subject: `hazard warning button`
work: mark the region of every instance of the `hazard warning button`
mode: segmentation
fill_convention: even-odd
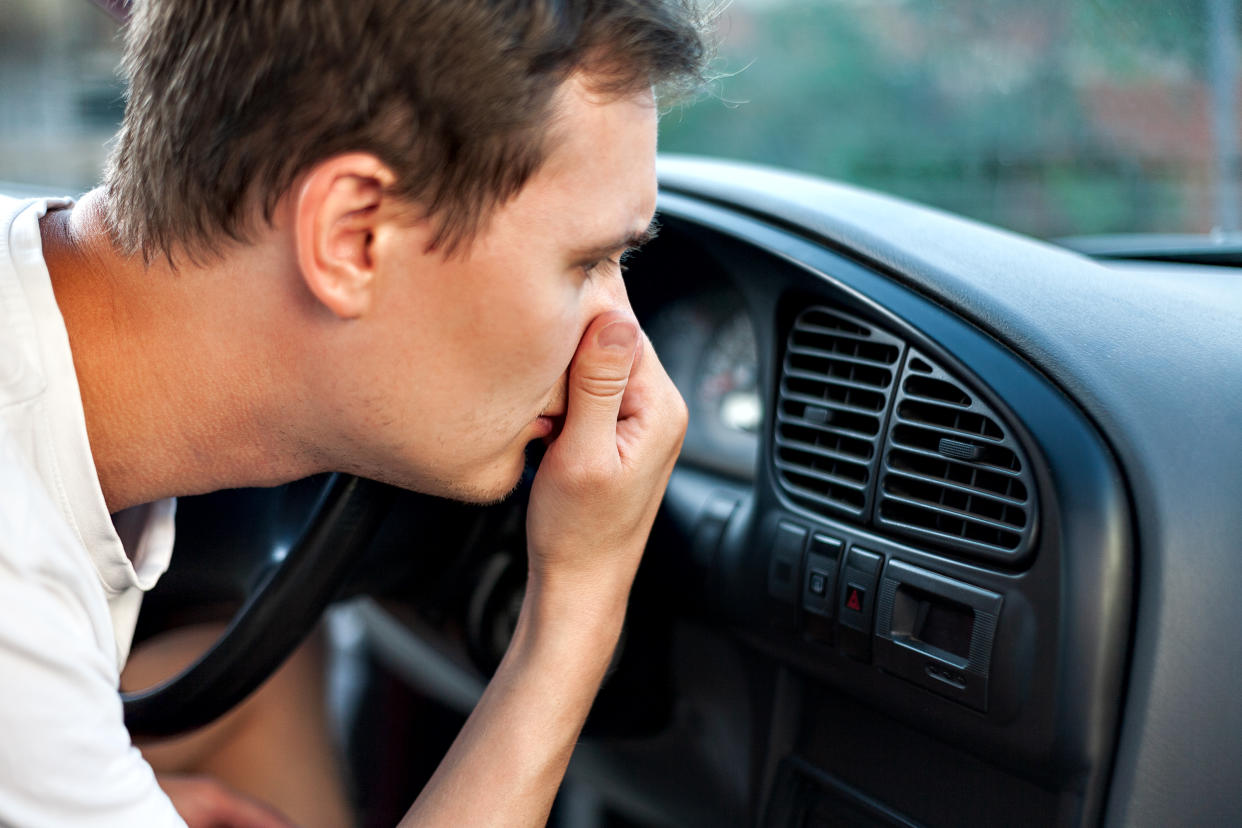
[[[846,593],[845,608],[860,613],[863,611],[865,598],[866,594],[866,590],[854,585],[848,585]]]
[[[850,549],[846,557],[842,573],[842,584],[838,593],[839,620],[842,625],[865,635],[871,635],[874,597],[874,591],[882,562],[881,555],[854,547]]]

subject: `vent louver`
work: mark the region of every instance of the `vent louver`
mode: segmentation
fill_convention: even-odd
[[[1013,560],[1029,545],[1035,522],[1034,482],[1029,466],[1013,436],[1001,424],[1001,419],[956,379],[927,356],[911,349],[894,401],[882,471],[877,489],[876,525],[996,560]]]
[[[823,307],[812,307],[799,314],[788,337],[777,405],[774,462],[781,487],[799,504],[819,514],[843,513],[860,519],[868,514],[889,400],[905,346],[900,340],[853,316]]]

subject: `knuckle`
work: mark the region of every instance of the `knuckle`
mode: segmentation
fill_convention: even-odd
[[[627,385],[628,377],[621,377],[592,373],[584,373],[577,377],[576,384],[580,391],[590,397],[606,400],[610,400],[623,393]]]
[[[660,420],[665,424],[667,431],[670,435],[684,435],[689,423],[689,414],[688,407],[683,398],[674,386],[670,383],[660,403],[661,416]]]
[[[684,434],[689,424],[689,412],[688,407],[683,398],[675,392],[671,402],[670,421],[674,426],[679,434]]]

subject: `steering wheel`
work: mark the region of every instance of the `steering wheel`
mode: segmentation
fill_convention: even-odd
[[[167,737],[203,726],[237,705],[267,679],[308,635],[339,590],[349,572],[374,537],[397,490],[370,480],[340,474],[330,477],[300,538],[246,595],[241,608],[217,642],[176,676],[145,690],[122,694],[126,726],[135,737]]]

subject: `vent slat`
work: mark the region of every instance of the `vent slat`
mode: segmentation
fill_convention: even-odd
[[[969,409],[973,403],[971,397],[963,390],[952,383],[928,377],[912,374],[907,377],[901,386],[908,397],[935,403]]]
[[[777,434],[776,443],[778,447],[787,447],[818,455],[831,460],[849,463],[853,463],[866,468],[871,455],[861,456],[843,452],[826,447],[805,442],[801,440],[793,439]]]
[[[778,422],[788,422],[802,426],[836,434],[841,434],[856,439],[870,442],[876,439],[879,430],[869,432],[846,428],[839,426],[816,422],[805,418],[790,416],[778,410],[777,417]]]
[[[807,346],[791,345],[788,350],[789,354],[843,362],[863,366],[887,370],[892,368],[893,362],[866,358],[833,351],[828,351]]]
[[[867,487],[867,481],[861,481],[828,473],[795,463],[790,463],[779,458],[774,461],[778,468],[788,471],[793,471],[800,475],[819,481],[863,493]]]
[[[992,448],[1006,448],[1004,439],[989,439],[967,431],[959,431],[954,428],[946,428],[938,426],[930,426],[926,422],[910,422],[899,416],[893,418],[893,438],[897,441],[913,448],[920,448],[937,454],[940,450],[931,446],[939,447],[941,437],[949,437],[987,449]],[[993,464],[1000,468],[1011,468],[1006,465]]]
[[[928,423],[910,420],[899,415],[892,418],[893,422],[901,426],[909,426],[913,428],[921,428],[929,433],[934,433],[938,444],[942,436],[954,437],[963,439],[967,442],[974,441],[994,444],[994,446],[1004,446],[1004,439],[990,439],[969,431],[960,431],[955,428],[946,428],[942,426],[933,426]]]
[[[990,438],[971,431],[945,426],[907,417],[898,412],[894,417],[894,423],[907,425],[936,433],[937,437],[948,435],[953,437],[998,445],[1003,445],[1005,442],[1004,438]]]
[[[787,366],[784,372],[785,377],[817,382],[832,386],[839,386],[872,394],[880,394],[883,390],[877,386],[840,377],[827,377],[822,374],[802,370]]]
[[[978,446],[983,451],[976,462],[998,470],[1021,471],[1021,462],[1010,448],[1002,443],[993,443],[979,439],[976,436],[948,429],[938,429],[923,425],[915,425],[896,419],[891,434],[893,444],[939,455],[940,440],[946,436]]]
[[[898,469],[890,466],[886,471],[890,474],[934,485],[943,486],[970,496],[987,498],[1006,505],[1022,508],[1028,503],[1025,499],[1017,499],[990,490],[977,488],[958,483],[944,478],[921,474],[907,470]]]
[[[891,366],[895,364],[900,353],[899,349],[893,344],[870,339],[854,338],[810,332],[797,328],[793,333],[789,342],[789,349],[796,351],[812,351],[830,354],[849,359],[861,360],[885,366]]]
[[[966,465],[971,465],[962,461],[951,461],[936,450],[926,448],[926,447],[908,444],[894,439],[891,444],[904,452],[910,452],[924,457],[931,458],[947,462],[961,462]],[[1017,480],[1023,476],[1021,471],[1006,467],[991,465],[982,465],[987,471]]]
[[[785,362],[786,369],[807,371],[819,376],[821,381],[830,383],[836,380],[844,380],[870,386],[872,390],[889,389],[893,381],[893,372],[891,368],[870,363],[843,360],[838,358],[794,353],[788,353]]]
[[[846,330],[841,328],[829,327],[806,321],[799,321],[798,330],[828,336],[835,336],[862,341],[871,341],[868,332],[862,329],[854,330]]]
[[[806,394],[785,390],[782,395],[782,399],[788,401],[794,401],[808,405],[834,409],[875,418],[881,413],[871,408],[852,405],[827,398],[821,398]]]
[[[859,320],[849,319],[825,308],[816,307],[808,309],[801,314],[796,324],[798,328],[820,329],[829,331],[834,333],[839,332],[864,336],[870,336],[870,329]]]
[[[856,458],[858,462],[867,463],[876,455],[876,442],[872,439],[865,439],[845,434],[816,425],[778,418],[779,426],[776,432],[777,439],[788,438],[811,444],[821,448],[836,451]]]
[[[943,513],[921,507],[885,501],[881,507],[885,524],[910,530],[924,537],[929,536],[949,541],[954,545],[969,551],[976,551],[992,557],[998,551],[1010,555],[1021,546],[1022,534],[1013,530],[999,530],[978,526]],[[942,519],[948,523],[957,522],[956,526],[933,528],[912,518],[908,520],[890,509],[894,505],[938,522]]]
[[[885,499],[909,505],[922,507],[946,514],[970,523],[974,523],[994,529],[1011,532],[1019,531],[1023,526],[985,518],[973,512],[954,509],[938,503],[930,502],[917,498],[902,496],[886,491],[883,495]]]
[[[826,494],[820,491],[803,486],[798,483],[800,475],[796,473],[790,473],[785,483],[787,490],[799,500],[818,506],[842,509],[856,515],[860,514],[865,506],[866,502],[865,492],[855,490],[845,487],[834,487]]]
[[[950,407],[937,402],[933,403],[907,399],[897,406],[896,416],[903,421],[925,425],[932,428],[951,430],[977,438],[998,442],[1004,442],[1005,434],[992,419],[982,414],[959,407]]]

